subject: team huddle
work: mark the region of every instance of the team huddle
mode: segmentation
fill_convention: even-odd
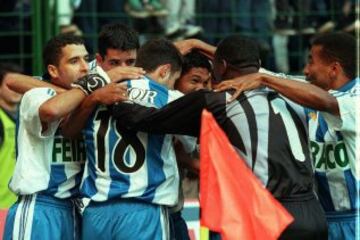
[[[344,33],[332,33],[317,36],[312,42],[308,62],[304,69],[305,80],[267,71],[261,67],[258,45],[254,39],[236,35],[226,37],[215,47],[194,38],[173,43],[165,39],[150,40],[141,46],[136,32],[127,26],[115,23],[103,26],[98,38],[98,52],[94,61],[89,62],[89,55],[81,37],[68,34],[58,35],[49,40],[43,52],[45,72],[42,81],[23,75],[9,72],[4,77],[10,79],[9,87],[24,94],[20,103],[16,137],[17,147],[16,166],[8,187],[19,197],[8,211],[3,239],[148,239],[189,239],[186,224],[181,216],[182,194],[180,185],[178,144],[182,147],[182,154],[187,155],[197,151],[201,113],[204,108],[212,113],[218,124],[224,131],[237,152],[261,182],[295,219],[278,239],[355,239],[358,213],[359,172],[356,168],[356,107],[359,100],[359,79],[356,75],[356,39]],[[222,239],[217,233],[212,233],[211,238]]]

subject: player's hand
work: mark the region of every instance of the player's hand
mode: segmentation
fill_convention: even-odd
[[[210,59],[213,59],[213,55],[215,51],[215,47],[202,41],[198,39],[188,39],[184,40],[181,40],[174,43],[174,44],[183,56],[195,49],[199,51],[204,54],[204,55]]]
[[[143,77],[146,72],[145,72],[143,68],[137,67],[130,67],[132,66],[125,67],[120,66],[116,67],[111,69],[112,70],[107,71],[107,73],[110,78],[112,82],[117,82],[128,79],[138,79]]]
[[[96,102],[100,104],[111,105],[115,103],[120,101],[124,101],[128,100],[127,88],[125,83],[115,83],[113,82],[93,92],[93,95],[96,100]]]
[[[75,82],[74,81],[71,85],[72,88],[78,88],[82,90],[86,95],[89,95],[96,90],[100,88],[105,86],[108,83],[106,78],[101,75],[97,73],[93,73],[84,76],[80,78]]]
[[[260,73],[253,73],[255,74],[250,74],[240,77],[239,77],[219,83],[216,87],[215,91],[217,92],[234,89],[235,91],[234,93],[229,100],[229,102],[230,102],[236,99],[242,92],[259,88],[263,87],[262,84],[262,74]]]

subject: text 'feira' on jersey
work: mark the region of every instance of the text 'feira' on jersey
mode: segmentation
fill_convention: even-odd
[[[54,140],[53,154],[52,159],[52,164],[62,164],[78,162],[80,163],[84,163],[86,158],[85,147],[84,142],[81,138],[81,140],[71,140],[64,138],[60,136],[56,136]]]

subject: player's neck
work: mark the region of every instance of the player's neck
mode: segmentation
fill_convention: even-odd
[[[227,69],[224,75],[223,79],[232,79],[238,77],[239,77],[253,73],[254,73],[258,72],[258,68],[254,67],[247,67],[245,68],[239,68],[235,69],[231,68]]]
[[[344,76],[340,76],[342,77],[338,77],[338,79],[334,80],[332,86],[329,88],[334,89],[339,89],[341,88],[352,80],[353,79],[350,79]]]

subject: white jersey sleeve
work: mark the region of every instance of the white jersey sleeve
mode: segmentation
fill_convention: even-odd
[[[39,113],[40,106],[49,99],[56,95],[56,93],[53,89],[47,88],[35,88],[25,93],[22,99],[20,107],[20,116],[24,122],[24,127],[32,134],[36,136],[41,138],[50,136],[54,135],[55,132],[59,124],[59,120],[48,124],[47,129],[43,131]]]
[[[28,91],[23,97],[20,104],[20,108],[18,124],[18,133],[16,138],[17,146],[17,154],[16,163],[13,176],[10,182],[9,186],[12,191],[17,194],[23,195],[32,194],[47,189],[50,178],[52,150],[54,142],[54,135],[58,126],[59,120],[48,125],[46,131],[42,131],[42,127],[39,115],[39,109],[42,103],[43,103],[55,95],[55,90],[48,88],[35,88],[35,89]]]
[[[355,108],[356,104],[360,101],[360,97],[358,95],[357,97],[349,95],[344,95],[337,98],[339,109],[340,114],[339,116],[335,116],[331,114],[327,113],[323,113],[323,115],[329,127],[334,129],[335,130],[345,132],[355,132],[355,126],[356,126],[355,122],[356,112]]]

